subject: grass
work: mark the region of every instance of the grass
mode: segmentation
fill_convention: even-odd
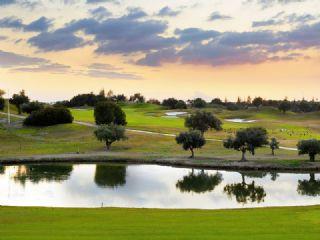
[[[299,139],[320,138],[320,113],[295,113],[289,112],[285,115],[275,108],[265,107],[260,110],[251,109],[235,111],[231,111],[220,109],[205,109],[208,111],[214,112],[219,118],[223,120],[224,125],[223,126],[224,130],[219,132],[211,131],[205,134],[207,137],[220,139],[224,139],[229,135],[234,134],[236,130],[247,127],[259,126],[264,127],[268,130],[270,137],[275,137],[280,140],[282,146],[295,147]],[[129,128],[167,133],[175,133],[186,130],[183,118],[168,118],[164,117],[166,110],[160,106],[149,104],[133,104],[129,105],[124,105],[123,109],[126,113]],[[94,122],[93,111],[92,109],[71,109],[72,112],[76,120],[87,122]],[[258,120],[256,123],[232,123],[225,120],[233,118],[240,118]],[[195,110],[188,109],[187,111],[191,112]]]
[[[34,239],[44,240],[49,239],[85,239],[89,240],[100,239],[116,240],[127,239],[181,239],[186,240],[203,239],[235,239],[239,240],[244,239],[274,240],[279,239],[319,239],[320,229],[320,206],[296,207],[273,208],[230,210],[167,210],[145,209],[120,209],[116,208],[94,209],[79,209],[7,207],[0,207],[0,238],[13,240]]]

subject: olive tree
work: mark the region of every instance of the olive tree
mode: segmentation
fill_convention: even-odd
[[[258,109],[262,106],[263,102],[263,99],[260,97],[256,97],[252,102],[253,105]]]
[[[278,149],[279,149],[279,144],[280,144],[277,140],[276,138],[272,138],[269,144],[270,148],[272,152],[273,157],[275,154],[275,150]]]
[[[299,155],[301,155],[308,154],[310,158],[310,161],[314,162],[315,160],[315,156],[320,153],[320,141],[315,139],[311,139],[309,140],[303,140],[299,141],[298,145],[297,145],[299,153]]]
[[[184,150],[189,150],[191,151],[191,155],[190,158],[194,158],[194,149],[199,148],[200,148],[205,145],[206,142],[203,136],[200,131],[196,130],[192,130],[192,131],[180,133],[176,138],[176,142],[182,146]]]
[[[16,106],[19,114],[21,114],[21,105],[25,103],[28,103],[29,102],[29,98],[26,95],[24,90],[23,90],[18,94],[14,94],[12,97],[12,98],[8,101],[12,104]]]
[[[221,120],[214,116],[211,112],[203,111],[196,111],[196,112],[192,114],[185,119],[185,126],[190,129],[195,130],[199,130],[202,134],[210,129],[214,129],[218,131],[222,130],[222,124]]]
[[[117,125],[112,123],[108,125],[106,125],[104,124],[99,126],[94,132],[95,135],[98,140],[102,142],[105,142],[107,151],[108,150],[110,150],[111,144],[115,142],[115,141],[126,140],[127,138],[125,134],[125,127],[120,125]]]
[[[119,125],[126,125],[126,115],[119,105],[113,102],[108,101],[106,102],[100,102],[95,106],[94,113],[95,121],[97,125],[105,124],[109,124],[113,123]]]
[[[247,161],[246,156],[246,152],[248,151],[253,155],[255,155],[255,149],[261,147],[266,144],[268,144],[268,135],[266,129],[257,127],[253,127],[255,128],[249,128],[237,131],[235,138],[231,137],[230,137],[223,142],[224,147],[230,149],[234,149],[242,152],[242,156],[241,161]]]
[[[285,100],[280,103],[278,109],[284,113],[285,113],[290,110],[291,106],[290,102],[289,101],[285,99]]]

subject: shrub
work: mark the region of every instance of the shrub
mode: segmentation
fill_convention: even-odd
[[[73,122],[73,118],[70,111],[69,110],[65,108],[47,107],[40,110],[34,111],[24,120],[24,125],[29,126],[49,126],[59,124],[71,123]]]
[[[101,102],[96,105],[96,106],[94,110],[94,115],[96,124],[98,125],[105,124],[109,124],[113,123],[119,125],[125,125],[127,124],[126,119],[126,115],[119,105],[113,102]]]

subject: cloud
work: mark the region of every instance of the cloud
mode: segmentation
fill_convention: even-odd
[[[41,58],[31,57],[24,55],[4,51],[0,50],[0,67],[4,68],[8,68],[18,66],[27,66],[32,65],[45,64],[49,62],[48,60]]]
[[[28,32],[43,32],[48,31],[48,30],[52,25],[52,20],[49,19],[45,17],[41,17],[34,21],[29,23],[30,24],[24,24],[21,19],[20,19],[13,17],[6,17],[1,19],[0,20],[0,28],[9,28],[22,30]]]
[[[107,8],[100,6],[102,7],[98,7],[94,9],[89,10],[89,12],[93,18],[97,19],[98,20],[102,20],[106,18],[111,16],[112,14],[111,12],[106,9]]]
[[[12,69],[12,71],[21,72],[47,72],[59,74],[65,73],[69,71],[70,70],[70,66],[65,65],[56,63],[50,63],[46,64],[42,64],[38,66],[30,67],[21,67]]]
[[[281,4],[284,5],[294,3],[298,3],[308,1],[306,0],[248,0],[244,2],[247,3],[255,3],[261,6],[263,9],[271,7],[277,4]]]
[[[18,1],[15,0],[1,0],[0,2],[0,6],[2,6],[14,4]]]
[[[161,9],[159,11],[157,15],[163,17],[174,17],[180,14],[182,12],[180,11],[176,11],[172,9],[167,6],[166,6]]]
[[[118,4],[116,5],[120,4],[120,1],[116,0],[86,0],[86,3],[89,4],[94,4],[105,3],[109,3]]]
[[[141,77],[135,74],[122,71],[122,68],[115,67],[109,64],[94,63],[94,64],[89,65],[86,74],[87,75],[91,77],[98,78],[114,79],[118,79],[137,80],[142,79]]]
[[[53,51],[57,51],[68,50],[81,47],[85,45],[87,43],[80,37],[78,37],[71,33],[60,31],[56,31],[52,32],[45,32],[31,38],[28,41],[29,44],[40,49],[41,50],[46,52]]]
[[[232,18],[232,17],[225,15],[223,15],[218,12],[214,12],[209,16],[208,20],[210,21],[223,20],[231,20]]]
[[[291,24],[289,25],[296,24],[304,24],[308,22],[313,21],[317,19],[318,18],[310,14],[304,14],[300,15],[293,13],[295,14],[284,15],[284,12],[280,12],[275,16],[270,19],[266,20],[259,21],[255,21],[252,23],[252,27],[256,28],[259,27],[264,27],[275,26],[285,24]]]

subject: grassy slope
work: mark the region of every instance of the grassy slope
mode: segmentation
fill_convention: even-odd
[[[117,209],[113,208],[99,209],[63,209],[41,208],[24,208],[0,207],[0,239],[37,239],[41,240],[52,239],[136,239],[202,239],[238,239],[264,239],[268,240],[275,239],[319,239],[320,229],[320,206],[313,207],[275,208],[256,209],[203,211],[199,210],[165,210],[143,209]]]
[[[0,156],[14,156],[23,155],[46,154],[72,153],[79,152],[84,153],[100,151],[104,151],[104,144],[96,140],[93,134],[93,128],[74,124],[68,124],[37,128],[30,127],[24,128],[16,122],[16,126],[11,128],[0,127],[0,143]],[[181,146],[177,145],[173,137],[169,137],[137,133],[127,132],[129,139],[125,141],[114,143],[112,147],[112,152],[118,152],[134,154],[146,156],[163,157],[188,156],[189,153],[182,150]],[[223,158],[229,160],[236,160],[240,159],[240,153],[232,150],[224,149],[221,142],[207,142],[205,147],[196,151],[196,156]],[[270,161],[282,159],[304,159],[297,156],[297,152],[283,150],[279,150],[275,158],[271,156],[270,149],[266,148],[262,148],[257,151],[256,159],[270,160]]]
[[[297,114],[293,113],[282,114],[277,109],[271,108],[263,108],[262,110],[258,111],[254,109],[235,111],[231,111],[215,109],[208,109],[206,110],[215,112],[218,117],[222,119],[241,118],[259,120],[255,123],[243,124],[224,121],[223,131],[219,132],[212,131],[207,133],[207,136],[222,139],[233,133],[238,129],[253,126],[261,126],[268,129],[270,136],[275,137],[281,140],[282,145],[294,147],[297,143],[297,139],[320,138],[320,113]],[[123,108],[127,115],[128,127],[139,129],[170,133],[176,133],[185,130],[183,118],[167,118],[163,117],[167,110],[165,110],[159,106],[147,104],[140,105],[125,105]],[[94,121],[92,109],[86,110],[77,110],[73,109],[72,112],[76,120],[88,122],[92,122]]]

